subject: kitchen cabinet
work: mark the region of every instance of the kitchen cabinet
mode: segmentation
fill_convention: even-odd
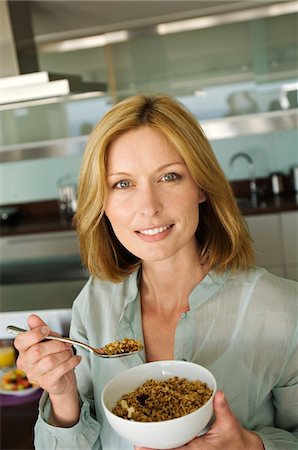
[[[256,259],[257,265],[265,268],[269,271],[277,275],[298,281],[298,211],[287,212],[249,216],[245,216],[245,220],[247,224],[253,240],[256,253]]]
[[[265,215],[246,216],[245,219],[252,237],[256,254],[256,259],[257,265],[265,268],[276,275],[285,276],[284,258],[282,241],[281,236],[281,221],[280,214],[267,214]]]
[[[0,252],[2,256],[2,262],[6,262],[18,260],[30,260],[38,258],[53,258],[57,256],[66,257],[79,254],[79,248],[75,231],[60,231],[62,232],[40,233],[25,235],[20,235],[8,237],[2,237],[0,240]]]
[[[85,84],[103,82],[108,85],[108,89],[8,103],[0,105],[0,163],[7,163],[28,159],[81,155],[90,132],[99,119],[117,101],[139,92],[164,92],[179,98],[198,118],[208,138],[214,140],[270,133],[280,130],[291,130],[297,126],[297,96],[295,96],[297,72],[296,30],[297,26],[297,10],[291,3],[283,6],[260,8],[248,7],[243,11],[223,14],[227,6],[206,9],[209,25],[188,28],[192,21],[184,23],[185,11],[175,14],[175,22],[162,24],[149,26],[149,22],[157,24],[165,14],[143,18],[140,23],[128,14],[123,25],[125,30],[120,31],[121,39],[109,40],[110,36],[103,31],[112,25],[105,23],[99,35],[107,44],[103,46],[99,43],[86,46],[86,37],[93,34],[97,41],[98,33],[92,26],[72,31],[71,35],[63,28],[60,33],[48,33],[35,36],[40,70],[81,78]],[[45,20],[48,26],[52,25],[57,29],[57,10],[47,11],[46,17],[39,11],[35,20]],[[93,21],[98,11],[95,6],[92,14],[84,16],[85,20]],[[80,14],[71,7],[71,16],[81,22]],[[193,10],[194,16],[198,15],[205,22],[204,12]],[[6,171],[10,171],[10,164],[5,164]],[[197,16],[194,23],[200,24]],[[183,20],[179,31],[179,20]]]
[[[0,238],[0,252],[2,256],[1,265],[1,312],[32,310],[71,308],[72,303],[88,279],[89,274],[82,266],[80,259],[77,239],[75,231],[63,231],[59,232],[40,233],[25,235],[8,236]]]
[[[53,310],[57,311],[67,309],[71,309],[73,302],[87,281],[85,279],[77,280],[54,281],[25,283],[5,284],[1,285],[1,301],[0,324],[0,330],[1,328],[2,318],[2,313],[6,313],[16,311],[32,311]]]
[[[236,14],[226,14],[224,24],[222,13],[209,16],[210,25],[186,30],[161,32],[155,28],[131,25],[133,32],[127,34],[127,38],[114,41],[103,47],[80,45],[80,39],[64,38],[60,41],[55,34],[44,36],[41,41],[36,43],[41,72],[68,73],[70,77],[80,77],[84,82],[107,83],[110,89],[62,96],[19,101],[0,105],[0,162],[10,162],[24,159],[45,158],[56,156],[81,154],[91,130],[97,122],[117,101],[140,92],[164,92],[178,98],[198,118],[208,138],[213,141],[244,136],[266,134],[282,130],[291,130],[297,127],[297,67],[296,36],[297,20],[296,9],[291,8],[286,15],[284,6],[280,15],[269,7],[261,11],[249,8],[245,12],[245,21]],[[162,30],[168,27],[163,23]]]

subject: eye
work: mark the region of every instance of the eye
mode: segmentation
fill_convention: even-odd
[[[161,179],[163,181],[168,182],[172,182],[177,180],[181,178],[181,176],[176,173],[168,173],[164,175],[163,175]]]
[[[129,188],[131,185],[130,181],[126,180],[121,180],[113,184],[113,189],[117,189],[121,190]]]

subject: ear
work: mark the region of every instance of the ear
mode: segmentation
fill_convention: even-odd
[[[198,204],[203,203],[205,200],[206,202],[206,194],[204,190],[200,188],[199,187],[198,198]]]

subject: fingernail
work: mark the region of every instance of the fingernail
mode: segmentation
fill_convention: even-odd
[[[49,334],[49,328],[46,326],[42,326],[40,330],[43,335],[45,335]]]

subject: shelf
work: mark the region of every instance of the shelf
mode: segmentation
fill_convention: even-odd
[[[89,136],[79,136],[77,137],[73,137],[51,140],[30,143],[4,146],[0,146],[0,162],[9,162],[33,159],[50,158],[55,157],[75,155],[81,155],[83,152]]]
[[[235,116],[205,121],[201,121],[201,125],[209,140],[212,141],[222,139],[226,139],[244,136],[268,133],[276,131],[298,128],[298,108],[286,110],[269,112],[247,115]],[[71,155],[79,155],[83,153],[86,144],[89,136],[81,136],[52,140],[5,146],[0,146],[0,162],[8,162],[32,159],[46,158]]]
[[[99,91],[101,92],[89,92],[77,93],[66,95],[58,95],[50,97],[32,99],[15,102],[12,103],[0,104],[0,111],[14,110],[18,108],[27,108],[32,107],[52,104],[59,103],[65,103],[73,101],[86,100],[94,98],[98,98],[107,97],[106,93]]]
[[[267,112],[262,113],[238,116],[232,116],[221,119],[210,120],[201,122],[202,127],[209,140],[215,140],[232,138],[250,135],[263,134],[283,130],[298,128],[298,108],[286,110]]]

